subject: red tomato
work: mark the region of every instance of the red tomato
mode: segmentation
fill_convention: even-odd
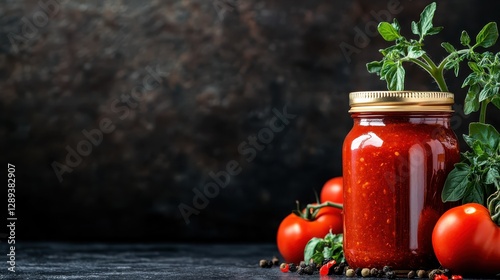
[[[500,273],[500,227],[495,224],[491,219],[489,211],[482,205],[475,203],[469,203],[451,209],[444,213],[437,222],[432,235],[432,243],[437,258],[443,267],[450,269],[455,274],[482,276],[491,276]]]
[[[304,249],[309,240],[314,237],[323,238],[331,229],[333,234],[342,233],[342,217],[336,213],[334,208],[330,207],[325,207],[320,209],[315,219],[310,221],[300,217],[293,213],[287,216],[281,223],[278,229],[277,236],[277,245],[280,253],[287,263],[293,263],[297,264],[304,259]]]
[[[320,199],[321,203],[328,201],[342,204],[343,202],[343,177],[334,177],[326,182],[323,187],[320,194]],[[342,213],[342,209],[335,209],[335,213],[336,212],[340,214]]]

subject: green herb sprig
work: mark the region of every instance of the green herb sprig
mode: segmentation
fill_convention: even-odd
[[[337,263],[344,262],[345,260],[343,250],[343,234],[334,234],[330,231],[324,238],[312,238],[306,245],[304,252],[304,260],[308,263],[312,259],[317,264],[321,265],[325,259],[331,259],[336,260]]]
[[[499,36],[497,24],[493,22],[486,24],[476,36],[474,44],[467,31],[462,31],[460,38],[461,49],[457,49],[451,44],[445,41],[441,45],[448,54],[439,63],[435,63],[424,49],[424,40],[426,36],[437,35],[444,27],[435,27],[432,23],[436,9],[436,3],[431,3],[421,12],[419,21],[411,23],[411,32],[419,38],[413,39],[408,39],[401,35],[401,27],[395,18],[392,23],[382,21],[378,26],[378,31],[385,40],[395,44],[379,51],[383,56],[382,60],[368,63],[367,70],[380,76],[380,80],[386,80],[388,90],[404,90],[405,71],[403,64],[409,62],[417,65],[428,73],[434,80],[441,91],[449,91],[443,74],[448,70],[453,70],[454,74],[458,77],[461,62],[466,62],[471,72],[462,83],[462,88],[468,87],[464,105],[464,114],[480,111],[479,122],[472,122],[469,127],[469,135],[464,135],[464,139],[471,150],[462,154],[462,159],[448,175],[442,194],[442,201],[449,201],[476,202],[487,206],[488,196],[490,201],[500,196],[500,133],[491,125],[486,123],[486,109],[490,103],[500,110],[500,53],[493,53],[488,51],[480,52],[479,48],[489,48],[495,44]]]

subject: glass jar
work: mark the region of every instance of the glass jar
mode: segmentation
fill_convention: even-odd
[[[433,228],[439,217],[453,205],[441,201],[441,192],[447,175],[459,160],[459,145],[456,136],[450,127],[450,118],[452,114],[453,94],[445,92],[384,91],[380,92],[350,92],[350,112],[354,122],[353,127],[344,140],[343,149],[344,205],[344,251],[347,262],[352,267],[369,267],[381,268],[387,264],[395,269],[427,269],[437,267],[431,240]]]

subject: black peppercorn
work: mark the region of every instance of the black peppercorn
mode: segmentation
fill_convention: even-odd
[[[267,266],[267,260],[262,259],[262,260],[259,261],[259,266],[262,268],[266,268]]]
[[[305,274],[310,275],[312,275],[316,269],[309,265],[310,266],[307,266],[303,269]]]
[[[279,259],[275,256],[272,258],[272,261],[273,265],[277,266],[280,265]]]
[[[299,266],[297,270],[297,272],[299,275],[303,275],[305,273],[304,270],[306,268],[304,268],[300,266]]]
[[[311,259],[308,266],[312,267],[314,271],[315,270],[317,269],[317,266],[313,259]]]
[[[360,277],[361,275],[361,273],[362,269],[360,268],[356,268],[355,271],[355,275]]]
[[[386,272],[386,278],[389,279],[395,279],[396,277],[396,273],[394,271],[390,270]]]
[[[306,263],[303,261],[301,261],[299,265],[300,267],[305,268],[306,267]]]
[[[384,266],[382,270],[383,270],[384,273],[386,273],[392,270],[393,269],[389,266]]]
[[[417,273],[413,270],[412,269],[409,273],[408,271],[408,279],[412,279],[415,278],[416,274]]]
[[[344,272],[344,266],[338,265],[334,267],[333,268],[333,274],[338,275],[342,275]],[[330,270],[331,272],[331,269]]]
[[[297,270],[297,266],[293,263],[289,263],[289,271],[292,272],[296,272]]]
[[[378,273],[378,269],[374,268],[373,267],[370,271],[370,276],[375,277],[377,277]]]

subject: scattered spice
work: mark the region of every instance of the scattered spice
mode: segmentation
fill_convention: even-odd
[[[418,270],[417,273],[417,277],[419,278],[423,278],[427,277],[427,271],[425,270]]]
[[[370,269],[368,268],[363,268],[361,271],[361,276],[364,277],[369,277],[370,275]]]
[[[349,268],[346,272],[346,277],[354,277],[355,275],[355,270],[350,268],[350,270]]]

